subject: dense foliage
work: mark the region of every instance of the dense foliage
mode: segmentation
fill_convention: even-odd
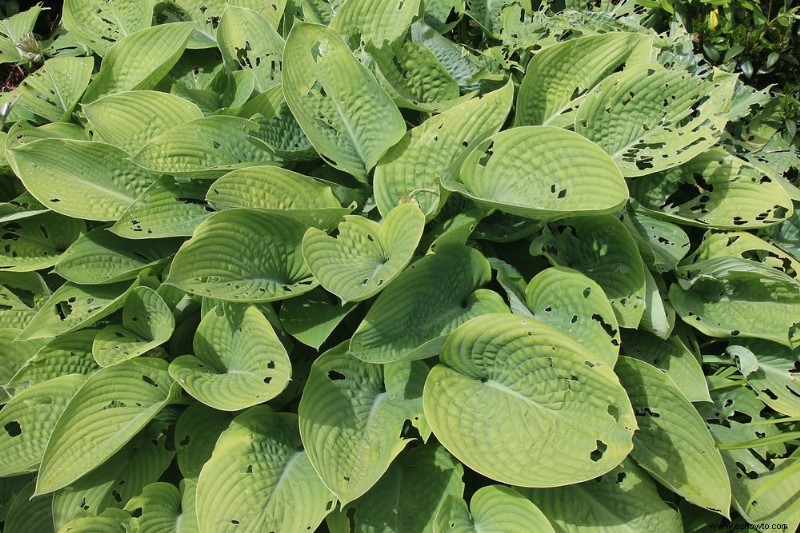
[[[260,532],[697,531],[719,524],[797,529],[800,519],[800,235],[795,86],[796,11],[769,12],[766,24],[789,38],[734,51],[734,28],[697,40],[690,8],[716,32],[738,8],[764,13],[753,2],[556,2],[433,0],[65,0],[62,23],[44,38],[33,33],[41,6],[0,21],[0,61],[27,74],[15,89],[0,94],[0,386],[0,528],[4,533],[161,531]],[[735,71],[754,79],[774,72],[778,86],[744,85]]]

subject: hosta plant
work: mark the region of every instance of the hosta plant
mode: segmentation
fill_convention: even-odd
[[[772,97],[705,63],[680,25],[657,34],[633,2],[549,3],[436,0],[275,0],[67,0],[60,30],[77,44],[73,54],[47,58],[17,88],[0,96],[6,120],[0,139],[0,527],[5,533],[162,531],[189,532],[554,532],[697,531],[720,524],[795,529],[800,521],[800,230],[797,155],[774,123]],[[19,18],[0,26],[8,37]]]

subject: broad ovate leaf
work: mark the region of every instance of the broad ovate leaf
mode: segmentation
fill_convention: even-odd
[[[137,287],[127,295],[122,310],[122,325],[109,325],[100,331],[94,339],[92,349],[94,359],[103,366],[109,366],[141,355],[169,340],[175,327],[175,318],[167,304],[154,290],[148,287]]]
[[[59,213],[76,218],[105,221],[116,220],[154,180],[154,176],[127,160],[128,154],[119,148],[99,142],[55,139],[41,139],[7,151],[10,160],[13,164],[16,172],[29,192],[45,206]]]
[[[35,216],[0,223],[0,270],[18,272],[27,272],[44,269],[55,265],[66,249],[77,240],[86,229],[83,221],[51,212],[46,212]]]
[[[692,503],[728,517],[731,498],[730,483],[721,457],[713,439],[700,415],[665,373],[643,361],[622,356],[617,363],[615,370],[631,400],[639,429],[634,436],[634,447],[630,456],[657,480]]]
[[[570,216],[609,213],[619,209],[628,199],[628,190],[621,173],[614,162],[601,148],[585,138],[570,131],[548,126],[524,126],[503,131],[480,143],[465,159],[457,175],[442,181],[443,186],[477,202],[510,214],[539,219],[556,219]]]
[[[65,57],[48,59],[41,68],[25,78],[17,91],[18,97],[16,105],[51,122],[68,121],[73,110],[79,101],[90,80],[94,63],[93,58],[82,58]]]
[[[242,69],[253,73],[257,92],[261,93],[280,82],[281,78],[283,49],[285,44],[283,39],[263,16],[251,9],[227,5],[217,30],[217,42],[227,69],[233,71]]]
[[[364,361],[374,363],[387,363],[409,358],[418,359],[435,355],[449,333],[471,318],[488,313],[509,312],[500,295],[490,290],[480,288],[491,280],[491,272],[488,260],[475,250],[461,245],[444,245],[437,247],[436,253],[425,257],[407,267],[379,296],[350,340],[349,352]]]
[[[208,312],[201,321],[194,338],[194,355],[182,355],[171,362],[169,373],[188,393],[210,407],[226,411],[237,411],[272,399],[285,388],[291,376],[291,364],[287,353],[266,317],[254,306],[229,305],[217,307]]]
[[[537,53],[526,68],[517,99],[515,125],[547,125],[563,114],[576,110],[586,93],[605,77],[624,64],[646,63],[650,61],[652,40],[650,36],[633,33],[612,32],[571,39],[548,47]]]
[[[246,302],[268,302],[304,293],[317,286],[301,255],[301,243],[306,226],[294,219],[277,213],[248,209],[230,209],[217,213],[199,225],[191,239],[182,246],[173,260],[167,282],[190,293],[222,300]]]
[[[154,7],[157,2],[153,0],[65,0],[63,7],[63,24],[66,29],[88,45],[100,56],[104,56],[117,41],[134,32],[151,26]]]
[[[410,261],[423,233],[425,216],[415,204],[405,204],[392,209],[381,225],[360,216],[348,216],[338,225],[338,235],[334,238],[315,228],[309,228],[303,238],[303,255],[308,266],[315,277],[325,289],[338,296],[344,302],[365,300],[377,293],[397,277]]]
[[[458,497],[449,497],[440,508],[433,525],[432,533],[476,533],[484,531],[502,531],[506,533],[527,533],[533,531],[545,533],[555,533],[554,529],[543,513],[529,500],[513,489],[498,485],[490,485],[481,488],[473,494],[468,511],[465,501]]]
[[[400,140],[406,131],[405,121],[391,98],[380,86],[368,69],[358,62],[338,33],[326,27],[314,24],[295,23],[288,37],[284,53],[283,89],[287,104],[316,150],[334,166],[366,183],[368,173],[389,148]]]
[[[91,376],[70,401],[54,428],[43,457],[37,481],[37,494],[46,494],[66,486],[102,464],[132,438],[168,403],[174,399],[177,387],[169,376],[166,362],[158,359],[137,358],[100,370]]]
[[[563,331],[595,353],[609,366],[613,366],[619,353],[620,342],[619,329],[614,311],[601,287],[591,279],[577,271],[562,267],[554,267],[542,271],[533,278],[525,290],[525,301],[534,318],[547,323]]]
[[[275,413],[267,406],[258,406],[241,413],[220,436],[210,459],[204,466],[197,483],[197,512],[201,531],[227,532],[250,531],[314,531],[335,504],[335,499],[316,474],[302,445],[298,429],[298,416],[290,413]]]
[[[39,340],[29,341],[22,343],[14,343],[15,345],[32,343],[39,348],[16,372],[5,387],[10,392],[17,394],[21,391],[31,386],[49,381],[63,375],[76,374],[89,375],[99,369],[92,356],[92,342],[98,330],[86,329],[60,335],[43,346],[43,341]],[[8,359],[9,352],[4,350]]]
[[[374,176],[375,199],[380,212],[384,217],[397,205],[411,199],[415,200],[429,219],[439,211],[445,200],[447,191],[441,187],[440,178],[451,166],[468,153],[470,149],[490,135],[497,133],[505,120],[513,100],[513,85],[509,83],[501,89],[461,103],[442,113],[431,117],[420,125],[409,130],[398,143],[389,149],[376,166]]]
[[[799,356],[798,349],[790,349],[785,346],[762,340],[754,339],[742,341],[742,345],[749,350],[757,358],[757,368],[752,372],[746,372],[742,368],[742,373],[750,386],[764,403],[778,412],[790,417],[800,416],[800,384],[797,377]]]
[[[361,45],[366,44],[372,44],[379,48],[391,43],[400,37],[409,27],[414,19],[419,15],[421,0],[411,0],[400,2],[390,0],[346,0],[336,12],[330,24],[331,28],[346,38],[357,37]]]
[[[401,362],[383,366],[364,362],[347,353],[347,344],[343,343],[325,353],[313,363],[298,409],[301,435],[310,460],[326,485],[344,505],[363,495],[376,483],[410,439],[403,437],[402,428],[408,420],[421,428],[422,406],[422,391],[428,368],[421,362]]]
[[[636,241],[644,264],[658,272],[667,272],[675,268],[689,251],[690,247],[690,239],[686,232],[678,225],[661,219],[652,217],[639,211],[627,212],[623,222]],[[637,190],[641,181],[648,178],[640,178],[632,181],[631,189]]]
[[[147,142],[174,127],[203,117],[201,110],[193,103],[178,96],[167,93],[147,90],[136,90],[111,94],[82,107],[82,109],[95,133],[103,141],[118,147],[130,154],[138,152]]]
[[[328,339],[331,334],[347,315],[357,307],[358,303],[341,304],[327,292],[318,287],[312,291],[284,301],[281,306],[280,319],[281,324],[287,332],[302,343],[317,349]]]
[[[204,465],[210,458],[219,435],[229,426],[233,417],[231,413],[213,409],[201,403],[197,402],[190,405],[180,416],[175,426],[175,444],[178,466],[185,479],[191,479],[196,481]]]
[[[553,487],[580,482],[604,474],[619,464],[633,448],[632,437],[637,425],[630,402],[611,368],[588,349],[561,331],[540,321],[508,314],[492,314],[475,318],[454,331],[441,348],[440,363],[432,369],[426,382],[423,399],[426,418],[438,440],[467,466],[486,476],[501,482],[528,487]],[[559,457],[558,466],[554,466],[552,457]]]

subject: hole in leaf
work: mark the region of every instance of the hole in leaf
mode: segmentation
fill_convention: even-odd
[[[4,429],[9,436],[13,438],[18,436],[22,434],[22,429],[20,425],[17,421],[12,421],[4,425]]]
[[[344,374],[341,373],[335,370],[330,370],[327,375],[328,377],[331,381],[344,380],[345,378]]]
[[[596,440],[596,449],[590,453],[590,457],[592,461],[597,462],[601,460],[604,454],[607,449],[607,445],[601,440]]]
[[[144,382],[156,388],[160,387],[158,383],[153,380],[153,379],[146,375],[142,375],[142,378]]]

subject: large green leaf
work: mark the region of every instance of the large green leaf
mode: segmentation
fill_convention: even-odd
[[[428,369],[422,362],[401,362],[383,366],[363,362],[347,353],[347,344],[343,343],[325,353],[313,363],[298,409],[301,436],[309,458],[315,469],[326,485],[344,505],[363,495],[377,482],[410,439],[404,437],[402,429],[407,421],[422,428],[422,390]]]
[[[7,383],[12,379],[16,372],[25,365],[42,346],[44,342],[40,340],[19,341],[15,339],[19,333],[19,329],[5,328],[0,330],[0,348],[3,358],[3,364],[0,368],[0,404],[7,402],[10,394],[14,394],[17,392],[13,386],[7,386]]]
[[[87,89],[83,98],[84,103],[90,103],[105,95],[124,91],[141,89],[145,90],[154,88],[176,63],[183,52],[194,27],[192,23],[179,22],[151,27],[134,32],[121,39],[111,48],[105,56],[99,72]]]
[[[218,45],[227,69],[231,71],[241,69],[251,71],[254,75],[256,92],[261,93],[280,82],[283,65],[283,57],[284,40],[267,20],[254,10],[227,5],[217,30]]]
[[[792,276],[796,276],[800,271],[800,260],[796,259],[779,248],[748,232],[740,231],[715,232],[711,231],[706,233],[694,252],[683,260],[676,271],[680,276],[697,270],[706,261],[727,257],[732,257],[757,261]]]
[[[692,159],[718,142],[727,120],[724,114],[731,102],[734,78],[715,83],[679,70],[668,70],[656,63],[647,65],[638,64],[604,79],[587,94],[575,117],[575,131],[597,143],[613,158],[626,177],[642,176],[675,167]]]
[[[103,366],[109,366],[139,356],[169,340],[175,328],[175,319],[169,307],[153,289],[144,286],[133,289],[126,297],[122,311],[122,325],[109,325],[98,333],[93,342],[92,351],[95,360]]]
[[[66,57],[48,59],[41,68],[25,78],[17,91],[19,96],[16,105],[51,122],[68,121],[73,109],[79,101],[90,80],[94,63],[93,58],[79,58]]]
[[[610,216],[577,217],[550,224],[541,237],[532,242],[530,250],[533,255],[545,255],[554,266],[566,266],[579,271],[595,281],[603,290],[610,301],[620,326],[633,328],[638,326],[644,311],[645,285],[644,267],[635,242],[622,223],[617,218]]]
[[[0,425],[4,430],[0,435],[0,445],[4,451],[0,459],[0,476],[6,477],[34,471],[38,468],[40,462],[52,430],[61,414],[74,394],[85,381],[85,376],[72,374],[62,376],[30,387],[16,394],[0,411]]]
[[[63,24],[66,29],[91,47],[97,54],[104,56],[115,43],[126,36],[136,31],[150,27],[156,2],[152,0],[65,0],[63,8]]]
[[[507,312],[508,308],[496,292],[479,288],[490,280],[491,273],[489,263],[478,251],[459,245],[439,245],[435,254],[426,256],[410,266],[393,281],[379,296],[350,340],[349,352],[362,360],[373,363],[385,363],[408,359],[419,359],[437,354],[447,335],[470,318],[489,313]]]
[[[627,201],[628,191],[621,173],[612,159],[598,146],[579,135],[559,128],[544,126],[524,126],[503,131],[482,142],[466,157],[457,175],[443,180],[442,185],[475,201],[511,214],[538,219],[555,219],[570,216],[600,214],[616,211]]]
[[[291,363],[285,350],[266,317],[254,306],[238,306],[229,304],[218,307],[208,312],[203,318],[194,337],[194,355],[182,355],[171,362],[169,369],[170,375],[190,394],[205,404],[216,409],[228,411],[237,411],[272,399],[285,388],[291,377]]]
[[[646,266],[658,272],[667,272],[675,268],[689,251],[690,247],[690,239],[686,232],[679,226],[673,223],[655,218],[638,211],[627,212],[623,221],[636,241],[639,251]],[[632,189],[637,190],[640,182],[648,178],[640,178],[632,182]]]
[[[167,282],[185,291],[222,300],[252,302],[265,302],[283,299],[292,295],[298,295],[313,289],[316,283],[303,260],[300,248],[305,226],[292,218],[272,212],[262,212],[250,209],[230,209],[216,214],[199,225],[192,238],[183,245],[174,258]]]
[[[56,212],[72,217],[93,220],[116,220],[153,181],[155,177],[127,160],[128,154],[119,148],[99,142],[53,139],[41,139],[7,151],[16,172],[29,192],[44,205]]]
[[[97,516],[90,516],[80,517],[73,520],[64,525],[59,531],[63,533],[126,533],[130,530],[128,527],[131,519],[131,515],[119,509],[111,508],[105,510]]]
[[[492,314],[476,318],[461,326],[449,336],[440,353],[440,364],[432,369],[425,386],[423,399],[426,417],[439,441],[467,466],[496,481],[528,487],[551,487],[580,482],[604,474],[620,463],[633,447],[632,438],[636,423],[629,400],[609,365],[600,361],[591,351],[559,330],[537,320],[506,314]],[[554,468],[553,457],[558,457],[558,467]]]
[[[632,461],[627,460],[603,476],[580,484],[548,489],[531,489],[522,491],[548,518],[556,531],[560,533],[627,533],[643,531],[656,531],[670,533],[684,532],[679,512],[662,500],[652,479]]]
[[[49,297],[51,293],[43,278],[36,272],[0,272],[0,308],[4,311],[0,316],[0,329],[23,329]]]
[[[63,375],[72,374],[78,374],[89,375],[99,368],[92,356],[92,343],[97,331],[89,329],[62,334],[43,346],[41,340],[31,341],[26,341],[38,344],[41,348],[21,366],[13,376],[6,387],[15,394],[28,387],[49,381]]]
[[[235,418],[228,429],[223,432],[217,442],[212,457],[203,468],[197,486],[197,509],[200,530],[217,532],[254,531],[313,531],[333,507],[336,500],[316,474],[302,445],[297,428],[297,416],[290,413],[276,413],[264,405],[249,409]]]
[[[573,114],[589,90],[623,64],[649,63],[651,53],[652,37],[633,33],[612,32],[603,34],[571,39],[548,47],[537,53],[527,66],[518,94],[515,119],[515,126],[532,125],[547,125],[557,120],[563,122],[563,114]]]
[[[388,94],[383,90],[370,72],[352,54],[338,33],[326,27],[314,24],[295,23],[287,39],[284,55],[283,89],[287,104],[317,151],[336,168],[351,174],[363,182],[367,182],[367,174],[390,147],[399,141],[407,130],[402,116]],[[374,120],[378,115],[382,119]]]
[[[176,533],[180,530],[181,518],[181,493],[175,485],[165,482],[156,482],[146,486],[140,494],[130,499],[124,508],[131,513],[138,511],[137,516],[131,522],[142,531],[152,531],[170,533]]]
[[[281,324],[287,332],[302,343],[317,349],[327,340],[333,331],[358,304],[354,303],[340,305],[329,293],[317,287],[312,291],[284,301],[281,306],[280,317]]]
[[[338,296],[344,302],[365,300],[379,292],[395,278],[409,263],[423,233],[425,216],[415,204],[407,204],[396,207],[388,213],[382,225],[359,216],[348,216],[338,225],[338,235],[334,238],[315,228],[311,228],[304,234],[302,251],[306,263],[315,277],[325,289]]]
[[[37,494],[47,494],[68,485],[103,463],[118,451],[168,403],[174,399],[177,387],[168,375],[166,362],[158,359],[137,358],[100,370],[90,377],[69,403],[54,428],[43,457],[37,481]]]
[[[749,350],[756,360],[757,367],[748,372],[739,361],[740,370],[750,386],[764,403],[778,412],[790,417],[800,417],[800,385],[796,376],[798,372],[798,361],[800,361],[800,350],[793,349],[763,340],[754,339],[742,341],[743,347]]]
[[[501,531],[505,533],[527,533],[533,531],[545,533],[555,533],[554,529],[543,513],[529,500],[516,491],[504,486],[490,485],[481,488],[472,495],[469,511],[463,499],[451,496],[446,500],[438,512],[432,529],[433,533],[476,533],[484,531]]]
[[[365,495],[351,503],[349,508],[354,510],[353,519],[356,531],[384,531],[388,530],[398,533],[434,533],[434,520],[437,512],[449,496],[460,498],[464,492],[463,467],[440,445],[429,444],[416,447],[400,455],[376,484]]]
[[[737,229],[758,228],[778,223],[791,216],[793,209],[792,201],[780,184],[753,166],[721,149],[713,149],[700,154],[676,168],[646,176],[633,180],[630,186],[632,196],[650,215],[689,225],[722,229]]]
[[[233,416],[229,413],[216,410],[208,407],[201,403],[192,403],[180,416],[175,427],[175,445],[178,465],[181,473],[186,479],[197,479],[204,465],[210,458],[219,435],[229,426]]]
[[[85,223],[81,220],[71,218],[52,212],[48,212],[22,219],[5,222],[0,225],[0,269],[7,271],[24,272],[44,269],[53,266],[72,243],[77,240],[85,230]]]
[[[366,44],[372,44],[379,48],[396,40],[407,30],[420,11],[421,0],[411,0],[400,2],[389,0],[345,0],[330,23],[331,28],[346,38],[356,37],[361,45]]]
[[[69,281],[79,284],[108,284],[135,278],[141,270],[162,262],[177,251],[181,241],[177,239],[170,239],[141,241],[131,241],[120,237],[104,229],[97,229],[83,236],[70,245],[59,258],[54,270],[59,275]]]
[[[619,330],[613,309],[601,287],[587,276],[563,267],[557,267],[544,270],[533,278],[525,290],[525,301],[534,318],[560,329],[592,351],[607,365],[613,366],[619,353],[620,343]]]
[[[174,95],[155,91],[138,90],[120,92],[103,97],[82,107],[87,119],[97,136],[105,142],[116,146],[131,154],[138,152],[149,141],[176,126],[203,117],[202,112],[194,103]]]
[[[34,497],[35,481],[31,481],[9,501],[8,512],[4,522],[4,533],[53,533],[53,518],[51,510],[52,502],[52,496],[46,496]]]
[[[634,436],[634,446],[631,457],[657,480],[692,503],[728,517],[731,498],[730,483],[721,458],[711,435],[705,427],[704,421],[667,375],[658,369],[638,359],[621,357],[614,368],[631,400],[639,429]]]
[[[374,183],[376,204],[382,215],[386,216],[393,207],[412,198],[418,202],[426,217],[431,218],[439,211],[446,198],[446,190],[441,187],[440,178],[451,166],[465,156],[474,145],[479,143],[489,136],[497,133],[505,120],[513,100],[513,86],[509,83],[503,88],[460,104],[423,122],[420,126],[410,129],[397,144],[390,148],[379,161],[375,169]]]

